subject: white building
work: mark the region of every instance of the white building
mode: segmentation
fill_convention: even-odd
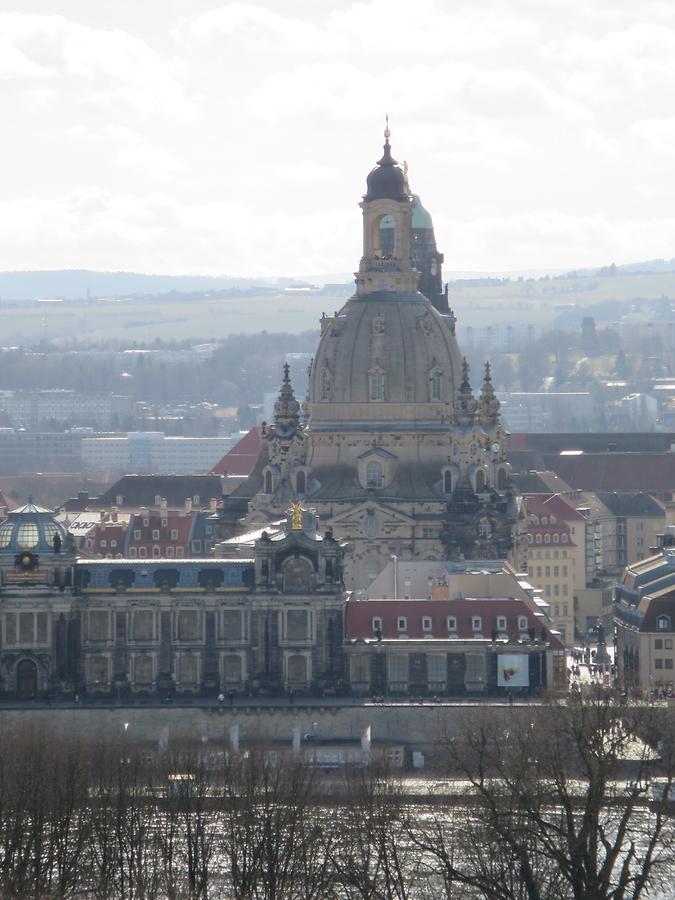
[[[196,474],[209,472],[228,450],[232,442],[230,437],[167,437],[163,432],[131,432],[125,436],[97,438],[83,438],[82,443],[82,458],[84,470],[93,471],[112,471],[124,474],[142,473],[165,474]]]

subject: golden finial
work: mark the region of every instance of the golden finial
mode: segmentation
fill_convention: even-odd
[[[291,503],[291,526],[292,530],[302,530],[302,523],[304,510],[300,501]]]
[[[389,138],[391,133],[389,127],[389,119],[388,112],[385,116],[385,125],[384,136],[387,141]]]

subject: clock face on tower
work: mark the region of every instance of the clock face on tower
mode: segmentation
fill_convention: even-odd
[[[497,441],[492,444],[492,452],[495,454],[499,453],[500,449],[500,445]]]

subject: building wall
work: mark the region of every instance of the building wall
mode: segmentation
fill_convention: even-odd
[[[551,617],[560,631],[564,643],[569,646],[574,643],[575,635],[574,602],[575,564],[572,547],[563,545],[555,545],[533,544],[528,547],[528,572],[530,580],[534,586],[542,590],[544,600],[550,604]]]

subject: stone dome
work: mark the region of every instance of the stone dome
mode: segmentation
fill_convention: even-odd
[[[375,423],[386,421],[420,423],[441,421],[447,416],[461,379],[461,355],[452,328],[452,317],[441,315],[421,293],[382,292],[353,296],[338,314],[323,321],[322,334],[312,367],[309,388],[312,431],[323,421],[348,420],[354,423]],[[373,394],[373,376],[380,376]]]
[[[59,523],[55,519],[52,511],[41,507],[29,500],[27,504],[10,511],[7,518],[0,526],[0,554],[16,554],[26,550],[36,554],[45,553],[54,553],[54,537],[58,534],[61,540],[61,545],[65,551],[67,534],[66,529]]]
[[[388,199],[399,201],[408,199],[410,195],[407,186],[404,171],[398,167],[397,162],[391,155],[391,149],[387,138],[384,147],[384,153],[377,165],[367,176],[367,190],[363,200],[370,201],[380,199]]]

